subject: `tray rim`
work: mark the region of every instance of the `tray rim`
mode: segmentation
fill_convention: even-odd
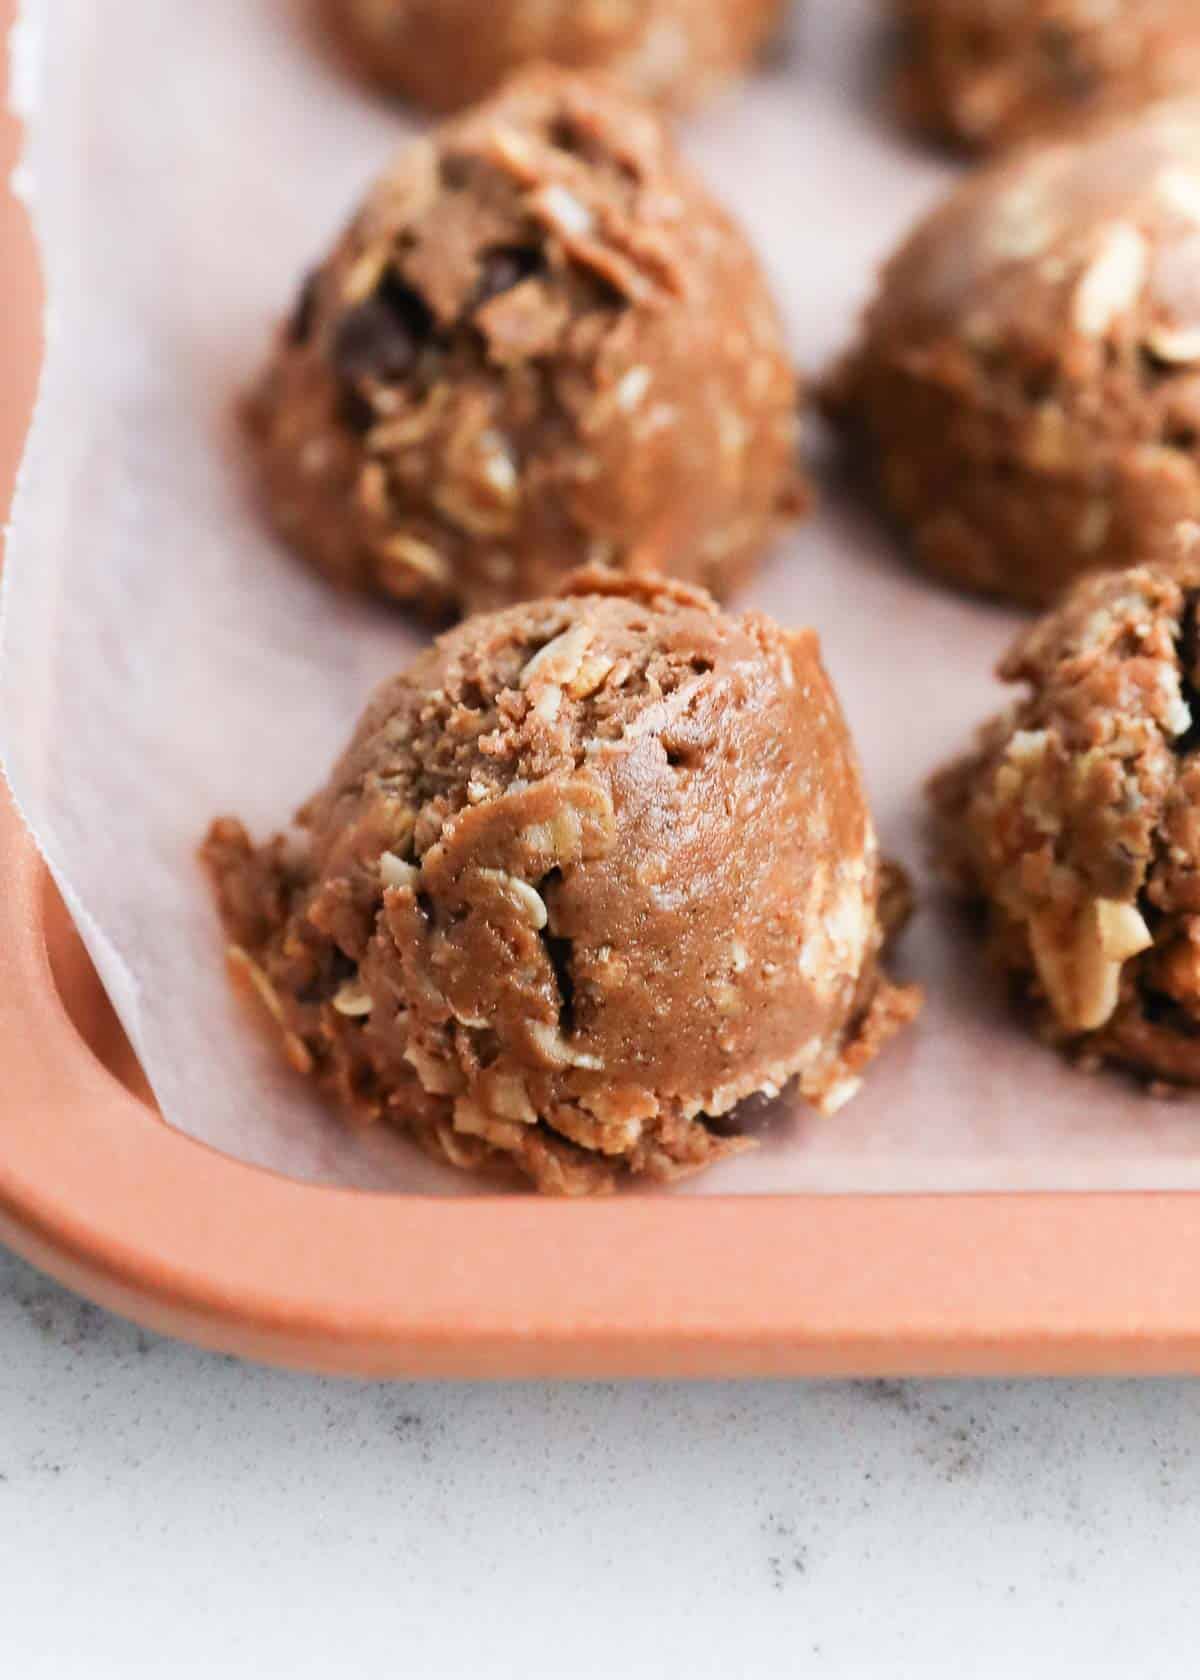
[[[177,1132],[102,1066],[73,1024],[55,984],[45,939],[45,869],[6,792],[0,808],[0,1062],[6,1135],[0,1154],[0,1237],[30,1261],[98,1302],[150,1327],[228,1353],[313,1371],[380,1377],[691,1377],[1182,1372],[1200,1370],[1200,1197],[1186,1192],[640,1197],[581,1204],[491,1194],[462,1199],[372,1194],[304,1184],[236,1161]]]
[[[1200,1196],[1186,1192],[639,1197],[581,1205],[520,1197],[437,1198],[381,1196],[298,1183],[233,1160],[176,1132],[103,1066],[74,1025],[55,984],[47,948],[47,872],[5,789],[0,795],[0,1240],[67,1285],[146,1326],[228,1353],[302,1369],[380,1377],[679,1377],[1200,1372]],[[7,184],[20,140],[17,119],[0,107],[0,367],[0,504],[14,472],[36,385],[41,315],[36,259],[26,217]],[[87,975],[86,958],[72,929],[76,981]],[[17,0],[0,0],[0,32],[12,22]]]

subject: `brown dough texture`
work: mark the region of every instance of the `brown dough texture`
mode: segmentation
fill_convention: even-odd
[[[547,1192],[575,1195],[608,1189],[629,1174],[672,1180],[750,1145],[726,1116],[743,1099],[797,1081],[805,1097],[830,1111],[849,1098],[880,1043],[917,1010],[917,994],[891,986],[879,970],[881,872],[853,749],[811,631],[784,632],[762,616],[728,617],[700,590],[588,572],[572,581],[572,594],[474,617],[441,637],[411,668],[378,690],[326,786],[299,814],[300,836],[255,846],[236,820],[215,822],[204,847],[236,968],[264,998],[292,1062],[338,1100],[353,1122],[395,1124],[435,1155],[466,1169],[505,1165]],[[903,913],[889,890],[887,916]]]
[[[898,96],[902,114],[919,128],[971,148],[998,149],[1090,120],[1130,112],[1164,96],[1200,90],[1200,9],[1194,0],[929,0],[891,0],[902,27]]]
[[[279,530],[333,581],[411,602],[432,614],[488,608],[549,593],[579,564],[605,564],[638,574],[675,573],[724,595],[746,576],[783,516],[797,509],[795,382],[774,304],[748,242],[682,163],[656,118],[590,78],[538,69],[406,151],[378,185],[329,257],[306,281],[246,413],[268,508]]]
[[[1020,637],[999,670],[1005,680],[1026,685],[1026,697],[983,728],[974,752],[936,778],[932,790],[942,857],[952,878],[985,908],[992,952],[1020,990],[1032,996],[1043,1035],[1089,1061],[1109,1060],[1166,1084],[1200,1084],[1200,626],[1200,545],[1193,527],[1191,557],[1093,576],[1077,583],[1061,604]]]
[[[978,173],[921,223],[887,266],[858,344],[834,376],[826,399],[833,416],[855,434],[893,516],[911,538],[918,561],[935,575],[967,588],[1035,605],[1048,603],[1075,576],[1100,564],[1118,566],[1169,555],[1175,526],[1200,514],[1200,102],[1174,102],[1080,142],[1033,149]]]
[[[751,63],[780,19],[785,0],[322,0],[328,19],[364,74],[384,87],[437,110],[454,109],[487,95],[511,74],[539,59],[569,69],[603,71],[635,95],[675,110],[696,105]]]

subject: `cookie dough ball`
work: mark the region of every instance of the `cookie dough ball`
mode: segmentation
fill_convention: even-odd
[[[683,166],[654,117],[603,86],[559,71],[534,71],[408,151],[378,185],[327,261],[306,282],[248,411],[269,510],[283,533],[333,580],[413,602],[432,613],[489,607],[550,592],[579,563],[609,564],[636,573],[672,572],[724,594],[746,575],[783,514],[795,505],[795,385],[778,318],[759,267],[742,234]]]
[[[974,148],[996,148],[1100,116],[1126,112],[1170,94],[1200,90],[1200,12],[1194,0],[1026,0],[892,0],[902,26],[898,96],[903,115],[925,130]]]
[[[888,265],[858,345],[831,382],[830,408],[859,440],[880,481],[884,498],[926,569],[956,584],[1028,604],[1045,604],[1074,576],[1100,564],[1118,566],[1166,554],[1177,523],[1200,513],[1200,102],[1168,104],[1090,141],[1026,152],[973,178],[922,224]]]
[[[697,590],[584,574],[570,595],[475,617],[445,635],[406,672],[379,689],[325,789],[303,810],[298,851],[278,840],[256,848],[236,821],[217,822],[204,850],[237,962],[267,1000],[292,1061],[338,1097],[358,1122],[389,1121],[459,1167],[508,1163],[544,1191],[578,1194],[607,1188],[627,1173],[674,1179],[748,1146],[723,1117],[752,1092],[774,1094],[794,1076],[806,1097],[830,1111],[854,1093],[862,1066],[917,1003],[881,976],[880,866],[853,750],[811,632],[785,633],[760,616],[726,617]]]
[[[1196,751],[1200,711],[1200,548],[1188,561],[1152,564],[1081,580],[1057,608],[1021,637],[1001,667],[1001,675],[1028,690],[1013,710],[984,727],[975,751],[936,780],[933,790],[943,855],[954,878],[985,906],[992,947],[1001,966],[1033,997],[1046,1037],[1087,1057],[1122,1064],[1156,1080],[1200,1084],[1200,756]]]
[[[323,0],[328,17],[362,69],[380,84],[435,109],[453,109],[486,95],[511,74],[538,59],[571,69],[604,71],[634,94],[673,108],[692,106],[753,61],[779,19],[785,0]]]

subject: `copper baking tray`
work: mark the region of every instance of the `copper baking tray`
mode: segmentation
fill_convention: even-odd
[[[757,1376],[961,1372],[1160,1372],[1200,1369],[1200,1197],[1192,1194],[1007,1194],[631,1197],[582,1206],[513,1196],[417,1197],[354,1192],[300,1183],[229,1159],[164,1124],[73,926],[6,794],[0,798],[0,1237],[47,1271],[103,1304],[158,1329],[237,1354],[310,1369],[387,1376]],[[21,208],[8,196],[0,204],[0,353],[5,395],[0,410],[0,476],[8,493],[32,401],[39,351],[40,302],[32,244]],[[0,130],[0,163],[7,178],[17,147],[13,123]]]

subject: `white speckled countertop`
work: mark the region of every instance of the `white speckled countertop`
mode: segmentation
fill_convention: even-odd
[[[359,1385],[257,1369],[153,1337],[79,1300],[0,1251],[0,1673],[15,1680],[193,1677],[522,1676],[522,1680],[670,1676],[973,1676],[1111,1675],[1144,1680],[1192,1674],[1200,1587],[1200,1390],[1192,1383],[469,1386]]]

